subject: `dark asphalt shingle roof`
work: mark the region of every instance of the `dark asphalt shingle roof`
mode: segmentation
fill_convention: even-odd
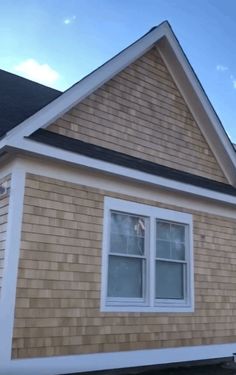
[[[176,181],[196,186],[217,192],[236,196],[236,188],[228,184],[223,183],[211,180],[207,178],[199,176],[145,160],[93,144],[65,136],[43,129],[39,129],[28,137],[35,141],[65,150],[69,151],[103,161],[108,161],[113,164],[129,168]]]
[[[2,70],[0,70],[0,138],[4,136],[9,131],[53,100],[62,94],[60,91],[53,89],[32,81]]]

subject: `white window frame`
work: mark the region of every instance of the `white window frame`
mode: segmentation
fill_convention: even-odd
[[[192,215],[185,213],[157,207],[133,202],[109,197],[104,197],[103,239],[102,252],[102,272],[101,295],[101,311],[128,312],[194,312],[194,278],[193,255],[193,232]],[[149,226],[147,229],[149,232],[149,249],[147,249],[147,264],[146,287],[146,292],[143,300],[128,299],[122,300],[122,298],[112,299],[107,298],[108,267],[108,263],[110,239],[110,223],[111,211],[115,211],[119,212],[147,217],[149,220]],[[155,300],[155,244],[156,240],[155,233],[156,219],[166,220],[166,221],[184,224],[188,227],[186,242],[187,243],[186,250],[187,269],[185,295],[185,299],[181,300],[173,299],[169,299]]]

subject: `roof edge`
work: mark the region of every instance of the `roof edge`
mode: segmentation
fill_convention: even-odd
[[[88,75],[72,86],[61,95],[43,108],[34,115],[30,117],[6,134],[5,139],[6,142],[12,138],[21,136],[23,137],[28,136],[41,127],[46,127],[57,118],[61,116],[113,77],[153,47],[156,42],[166,35],[166,31],[169,26],[168,22],[164,21],[163,23],[148,32],[143,36],[120,52]],[[2,146],[1,141],[0,143],[0,149]]]
[[[182,86],[177,82],[182,94],[187,86],[188,92],[184,96],[191,109],[199,108],[201,112],[201,118],[199,122],[202,131],[226,176],[231,184],[236,186],[236,155],[234,150],[222,127],[222,126],[194,72],[171,28],[167,20],[161,24],[153,28],[142,37],[97,69],[84,78],[42,109],[10,131],[0,143],[0,148],[15,142],[19,139],[28,136],[38,129],[46,127],[105,83],[149,50],[158,42],[163,56],[166,52],[165,58],[174,79],[176,74],[180,74],[185,78],[186,87]],[[194,103],[187,99],[190,90],[194,95]],[[174,59],[175,70],[171,66],[170,61]],[[171,57],[168,62],[168,52]],[[196,109],[194,112],[196,118]]]
[[[91,158],[105,161],[109,160],[110,163],[112,163],[151,174],[184,183],[231,195],[236,197],[236,188],[232,187],[231,185],[220,182],[204,177],[192,174],[192,173],[182,171],[143,159],[122,153],[117,151],[69,137],[43,129],[38,129],[37,131],[30,135],[29,139],[41,143],[78,154],[87,156]]]

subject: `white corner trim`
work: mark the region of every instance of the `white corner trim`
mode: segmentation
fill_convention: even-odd
[[[125,167],[120,166],[107,162],[64,150],[27,139],[20,140],[9,143],[12,148],[19,148],[24,151],[37,155],[43,155],[52,159],[67,162],[99,171],[109,174],[115,175],[134,180],[162,187],[174,191],[178,191],[183,193],[190,194],[206,198],[213,201],[214,200],[236,205],[236,196],[233,196],[184,183],[153,175]]]
[[[30,359],[13,360],[6,363],[0,363],[0,375],[55,375],[81,372],[118,369],[142,366],[177,363],[189,361],[206,360],[229,357],[232,357],[232,353],[236,351],[236,343],[229,344],[207,345],[160,349],[130,351],[101,353],[83,355],[65,356],[49,357]]]
[[[20,245],[21,230],[23,209],[25,174],[24,168],[16,163],[12,168],[9,205],[7,228],[5,250],[3,275],[2,288],[0,302],[0,364],[10,360],[11,356],[13,330],[14,320],[16,289],[18,264]]]

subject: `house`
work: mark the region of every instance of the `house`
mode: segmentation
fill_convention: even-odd
[[[53,90],[4,72],[0,72],[1,103],[0,108],[1,133],[0,148],[1,165],[0,176],[1,227],[0,300],[0,375],[49,375],[141,366],[216,358],[230,357],[236,350],[236,229],[236,159],[235,150],[181,48],[168,23],[164,22],[152,30],[105,64],[63,93]]]

